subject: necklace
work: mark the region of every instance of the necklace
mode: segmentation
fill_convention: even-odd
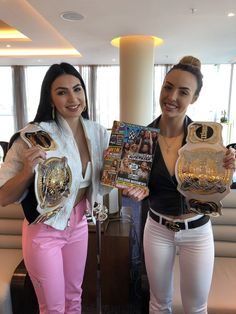
[[[163,138],[164,143],[166,147],[166,153],[169,154],[169,153],[172,149],[173,148],[175,143],[176,143],[177,137],[178,139],[181,135],[182,137],[182,134],[176,136],[172,138],[171,142],[168,143],[167,139],[168,138],[160,134],[161,136],[161,138]]]

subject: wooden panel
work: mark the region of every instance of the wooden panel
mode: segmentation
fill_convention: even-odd
[[[127,304],[129,301],[129,288],[130,284],[129,265],[129,234],[130,226],[128,222],[114,221],[115,222],[110,221],[106,231],[102,233],[101,240],[101,288],[102,304]],[[83,286],[83,304],[96,304],[97,286],[97,270],[96,247],[96,232],[89,232],[89,244],[87,261]]]

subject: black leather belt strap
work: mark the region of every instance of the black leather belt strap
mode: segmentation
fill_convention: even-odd
[[[159,215],[154,213],[150,210],[149,209],[149,214],[152,219],[159,223],[160,223],[160,219],[161,221],[161,224],[165,226],[170,230],[177,232],[181,230],[185,230],[186,228],[185,223],[183,222],[179,222],[166,219],[162,217],[162,220]],[[186,224],[188,224],[188,229],[191,229],[199,227],[205,224],[209,221],[210,217],[206,215],[203,216],[196,220],[190,221]]]

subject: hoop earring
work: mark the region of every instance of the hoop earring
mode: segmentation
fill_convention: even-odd
[[[87,109],[87,106],[85,106],[83,110],[84,113]]]

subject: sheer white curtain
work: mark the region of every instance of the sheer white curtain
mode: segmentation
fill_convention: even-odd
[[[188,110],[188,114],[193,120],[197,121],[210,121],[221,122],[221,119],[224,115],[227,120],[222,125],[222,131],[223,141],[226,146],[231,141],[232,131],[231,133],[232,122],[229,116],[230,89],[231,73],[231,64],[225,64],[223,65],[202,65],[201,70],[203,74],[203,86],[200,95],[198,99],[194,104],[190,106]]]
[[[120,112],[119,108],[120,106],[119,83],[119,77],[120,73],[119,70],[119,66],[98,66],[96,70],[97,74],[96,75],[97,79],[96,84],[96,98],[95,102],[96,114],[96,121],[98,122],[107,128],[111,128],[114,120],[119,120]]]
[[[48,70],[48,66],[29,66],[25,67],[26,94],[27,102],[27,122],[29,122],[33,120],[36,114],[39,103],[41,87],[42,82],[46,72]]]
[[[195,104],[191,105],[188,111],[188,115],[194,120],[206,120],[219,122],[224,110],[228,121],[223,123],[224,143],[236,142],[236,65],[224,64],[222,65],[202,65],[203,79],[204,84],[199,98]],[[77,66],[85,82],[88,96],[90,118],[100,123],[110,129],[114,120],[119,120],[120,115],[119,74],[119,66]],[[0,67],[0,82],[1,86],[0,101],[0,128],[1,140],[9,140],[10,136],[16,131],[17,127],[14,121],[13,98],[12,67]],[[27,122],[32,120],[35,116],[39,101],[40,90],[42,81],[48,66],[27,66],[25,70],[26,85],[25,85],[27,101],[27,114],[26,118]],[[159,98],[160,90],[166,73],[170,66],[166,65],[155,65],[154,70],[154,86],[153,91],[154,95],[153,114],[153,119],[157,117],[160,113]]]
[[[158,116],[159,116],[161,112],[159,102],[159,97],[163,81],[164,81],[164,79],[169,67],[165,65],[155,65],[154,68],[154,89],[153,87],[154,94],[153,101],[154,99],[153,110],[153,120]]]
[[[95,104],[96,94],[96,87],[95,89],[97,79],[96,76],[96,66],[79,66],[78,69],[84,81],[86,88],[88,103],[89,118],[92,120],[96,121],[96,108]]]
[[[8,66],[4,66],[6,67],[0,67],[0,84],[1,88],[0,99],[0,140],[2,141],[6,141],[8,142],[10,138],[13,134],[15,130],[15,119],[13,105],[13,86],[12,67]]]
[[[229,92],[230,80],[231,69],[231,65],[202,65],[203,81],[203,86],[199,97],[196,103],[191,106],[188,110],[189,115],[195,119],[193,120],[203,120],[220,122],[220,120],[224,111],[228,117]]]
[[[227,120],[225,123],[222,123],[224,144],[226,145],[234,140],[236,141],[236,128],[235,124],[236,114],[236,106],[232,105],[236,102],[236,67],[230,64],[224,64],[220,65],[202,65],[201,70],[203,74],[203,86],[199,98],[194,104],[189,106],[187,113],[194,121],[210,121],[221,122],[221,118],[225,115]],[[165,76],[170,67],[170,66],[155,65],[154,76],[154,108],[153,112],[154,118],[160,114],[159,99],[160,90]],[[234,73],[233,80],[232,79],[232,73]]]
[[[236,65],[232,65],[232,82],[230,90],[231,90],[230,107],[229,114],[230,122],[232,123],[231,126],[231,132],[230,143],[236,143]]]

